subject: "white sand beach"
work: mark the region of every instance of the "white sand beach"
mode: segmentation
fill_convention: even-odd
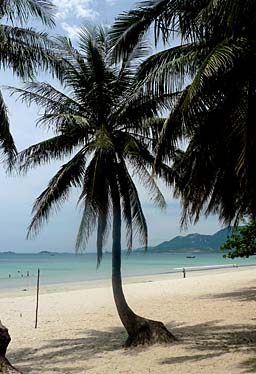
[[[25,373],[55,373],[70,374],[74,373],[101,374],[148,374],[187,373],[191,374],[206,373],[224,374],[249,373],[256,373],[256,310],[255,306],[256,296],[256,267],[207,271],[199,273],[189,273],[187,278],[183,279],[181,274],[160,276],[151,276],[129,280],[124,287],[129,305],[140,315],[162,321],[179,339],[175,344],[127,349],[121,347],[126,338],[126,334],[120,323],[113,301],[110,283],[103,283],[84,287],[80,284],[79,289],[70,289],[68,285],[56,286],[44,289],[40,297],[39,329],[34,330],[35,298],[35,291],[13,293],[9,296],[0,298],[0,319],[9,329],[12,339],[8,352],[8,356],[14,365]]]

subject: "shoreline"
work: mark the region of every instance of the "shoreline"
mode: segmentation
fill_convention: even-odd
[[[40,285],[40,294],[50,294],[73,291],[80,290],[103,288],[111,288],[111,278],[106,278],[104,279],[99,279],[83,281],[64,282]],[[249,264],[243,265],[229,264],[227,265],[217,265],[194,267],[185,267],[186,273],[186,279],[208,275],[225,274],[225,273],[245,271],[251,268],[256,268],[256,264]],[[123,285],[143,283],[149,283],[167,280],[177,280],[183,278],[183,268],[177,268],[172,271],[153,274],[123,277]],[[32,286],[27,288],[14,287],[4,288],[0,288],[0,299],[11,297],[26,297],[35,295],[36,290],[36,286]]]

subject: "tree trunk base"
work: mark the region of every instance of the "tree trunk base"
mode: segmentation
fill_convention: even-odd
[[[11,365],[7,358],[1,357],[0,358],[0,373],[3,374],[22,374],[21,372],[16,369],[16,368]]]
[[[1,320],[0,323],[0,373],[5,374],[18,374],[18,373],[22,374],[21,372],[11,365],[11,364],[5,356],[7,349],[8,346],[11,340],[8,330],[5,326],[2,325]]]
[[[138,346],[139,345],[148,345],[168,343],[172,343],[178,339],[166,328],[162,322],[150,320],[139,317],[140,321],[139,320],[139,325],[137,330],[134,334],[129,336],[124,345],[125,348]]]

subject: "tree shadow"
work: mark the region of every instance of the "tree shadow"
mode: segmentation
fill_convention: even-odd
[[[76,374],[81,373],[81,367],[83,367],[83,373],[94,366],[93,357],[96,360],[103,356],[106,352],[113,352],[121,350],[126,337],[125,329],[116,327],[107,331],[90,330],[86,330],[76,338],[54,339],[44,341],[42,345],[37,349],[29,348],[19,349],[10,355],[11,361],[21,370],[27,374],[48,373]],[[240,363],[244,373],[256,373],[256,361],[255,357],[256,349],[256,331],[250,324],[232,325],[222,325],[220,320],[215,320],[204,323],[192,325],[180,324],[174,326],[173,322],[165,326],[179,339],[175,344],[181,345],[186,354],[177,357],[173,356],[164,358],[158,363],[164,365],[183,364],[181,363],[200,361],[211,358],[220,357],[227,353],[241,351],[252,354],[252,358]],[[134,349],[122,350],[122,354],[133,356],[139,354],[146,349],[150,349],[150,347],[141,347]],[[90,359],[90,366],[89,368],[87,361]]]
[[[84,331],[85,337],[61,339],[54,339],[45,341],[43,345],[36,349],[29,348],[19,349],[14,352],[9,356],[18,368],[26,373],[46,373],[59,372],[65,374],[71,373],[69,374],[81,373],[81,366],[79,370],[76,364],[77,362],[81,362],[85,372],[89,368],[86,362],[93,357],[100,358],[104,352],[115,351],[121,349],[126,337],[124,329],[120,328],[114,328],[108,331],[86,330]],[[65,369],[61,368],[65,364]]]
[[[168,357],[160,362],[162,365],[169,365],[188,362],[198,361],[221,356],[227,353],[234,352],[245,352],[252,354],[253,358],[242,363],[241,365],[247,373],[256,373],[256,359],[254,358],[256,351],[256,327],[254,330],[251,324],[231,325],[222,325],[220,321],[216,320],[194,325],[181,325],[174,328],[173,332],[179,340],[178,344],[183,345],[188,354],[186,355],[175,357]]]
[[[244,361],[245,362],[241,363],[240,367],[244,369],[243,373],[251,373],[255,374],[256,372],[256,358],[254,357],[253,357],[249,359]]]
[[[180,364],[186,362],[198,362],[198,361],[206,359],[215,357],[220,356],[223,354],[221,353],[218,354],[214,353],[212,354],[201,354],[185,355],[181,356],[173,357],[168,358],[161,361],[161,364],[168,365]]]
[[[220,294],[209,295],[208,298],[217,299],[222,299],[226,298],[231,299],[236,299],[240,301],[256,301],[256,287],[249,287],[251,288],[246,288],[238,290],[233,292],[229,292]]]

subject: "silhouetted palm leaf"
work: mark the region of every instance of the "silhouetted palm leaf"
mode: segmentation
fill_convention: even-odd
[[[22,79],[33,79],[39,71],[48,70],[51,74],[60,78],[63,71],[63,65],[64,61],[61,62],[60,55],[56,42],[50,39],[46,33],[37,31],[31,28],[24,27],[30,19],[36,20],[48,26],[54,26],[53,12],[54,7],[51,1],[43,0],[2,0],[0,4],[0,17],[1,21],[0,26],[0,69],[4,70],[10,69],[14,75]],[[0,142],[4,153],[8,156],[9,165],[10,164],[16,151],[12,137],[7,122],[7,112],[3,113],[5,105],[2,102],[1,121]]]
[[[157,53],[144,61],[139,69],[136,89],[139,95],[142,91],[149,98],[172,94],[170,113],[164,125],[157,149],[156,167],[163,160],[173,161],[173,180],[176,186],[176,195],[182,199],[183,207],[182,224],[197,221],[201,213],[217,213],[221,221],[226,223],[237,222],[244,214],[256,215],[256,204],[254,192],[256,188],[256,156],[253,150],[256,146],[256,132],[253,123],[253,115],[256,96],[255,92],[256,84],[255,31],[256,11],[255,2],[251,0],[205,0],[201,1],[181,0],[139,2],[134,9],[119,16],[114,23],[111,35],[116,60],[126,55],[144,36],[152,25],[155,31],[155,43],[161,37],[167,45],[179,41],[179,45]],[[187,146],[185,153],[176,153],[179,142],[185,139]]]

